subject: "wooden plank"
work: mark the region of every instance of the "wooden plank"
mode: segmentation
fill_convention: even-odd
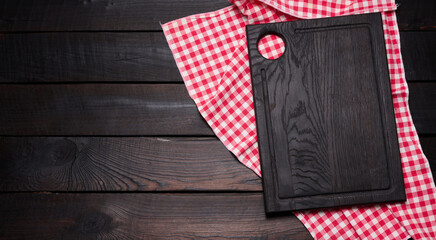
[[[80,137],[0,137],[0,156],[4,159],[0,163],[0,191],[140,191],[208,191],[212,190],[225,191],[262,191],[261,180],[250,170],[238,162],[234,156],[215,138],[152,138],[130,137],[120,138]],[[433,172],[436,173],[436,137],[420,137],[423,150],[429,160]]]
[[[127,137],[121,138],[81,137],[3,137],[0,140],[0,191],[151,191],[209,191],[213,190],[226,191],[242,190],[247,191],[262,191],[261,179],[253,172],[244,166],[215,138],[155,138]]]
[[[409,83],[410,94],[410,98],[409,102],[411,114],[416,128],[419,133],[424,134],[436,134],[436,81],[431,83]]]
[[[0,82],[127,82],[183,82],[175,63],[173,57],[162,32],[140,33],[74,33],[45,33],[23,34],[4,34],[0,36]]]
[[[426,137],[420,136],[420,141],[422,149],[428,160],[432,171],[435,182],[436,183],[436,136],[424,136]]]
[[[201,1],[195,0],[150,0],[146,1],[124,0],[66,0],[62,1],[50,0],[16,0],[12,1],[0,1],[0,32],[15,31],[88,31],[139,30],[161,30],[160,23],[164,23],[174,19],[198,13],[213,11],[230,5],[228,1],[224,0]]]
[[[183,84],[71,84],[27,85],[8,84],[0,86],[0,108],[2,112],[0,116],[0,135],[128,135],[212,135],[212,131],[200,115],[194,103],[189,97]]]
[[[436,32],[401,32],[402,56],[404,64],[405,72],[407,81],[432,81],[436,80]]]
[[[189,15],[216,10],[228,6],[229,2],[225,0],[200,1],[196,0],[153,0],[145,1],[123,0],[82,0],[78,1],[72,0],[59,1],[51,0],[17,0],[13,1],[0,1],[0,32],[17,31],[93,31],[134,30],[161,30],[160,24],[172,20]],[[400,4],[397,13],[400,29],[408,30],[429,29],[434,29],[436,25],[435,13],[436,3],[432,0],[397,0]]]
[[[199,114],[194,103],[189,97],[183,84],[47,84],[35,85],[1,84],[0,89],[0,135],[4,136],[67,135],[124,135],[196,135],[213,136],[212,131]],[[434,122],[436,97],[433,84],[425,84],[419,87],[422,83],[411,84],[409,86],[417,86],[410,89],[410,100],[413,118],[419,133],[424,134],[436,133]]]
[[[272,212],[384,202],[406,201],[404,187],[387,62],[381,13],[270,24],[247,25],[247,37],[256,116],[256,122],[262,169],[266,212]],[[259,52],[258,43],[265,33],[276,33],[283,38],[287,49],[280,58],[273,60],[265,59]]]
[[[261,193],[238,194],[230,193],[208,194],[71,194],[30,194],[0,194],[0,211],[3,215],[0,219],[0,238],[5,239],[222,239],[226,238],[245,239],[312,239],[308,232],[295,216],[291,215],[270,218],[266,218],[263,207],[263,198]]]
[[[400,30],[436,30],[436,2],[433,0],[395,0],[399,6],[396,12]]]

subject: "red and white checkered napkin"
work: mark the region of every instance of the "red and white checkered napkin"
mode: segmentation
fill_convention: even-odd
[[[427,159],[423,155],[417,134],[411,118],[408,106],[408,88],[405,79],[400,49],[399,34],[395,13],[396,6],[393,0],[290,0],[286,1],[260,0],[230,0],[233,5],[217,11],[190,16],[167,23],[162,26],[171,50],[189,93],[202,115],[218,137],[231,152],[244,164],[260,176],[260,168],[251,84],[245,30],[247,24],[287,21],[305,18],[315,18],[375,12],[381,12],[382,14],[391,84],[407,199],[406,203],[376,205],[371,206],[299,212],[295,214],[303,223],[315,239],[409,239],[436,239],[436,190]],[[273,40],[260,43],[271,58],[280,53],[279,49],[283,47],[283,43]]]

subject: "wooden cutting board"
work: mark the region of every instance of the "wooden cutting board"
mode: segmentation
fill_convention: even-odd
[[[266,213],[294,210],[396,201],[406,200],[405,194],[387,62],[381,14],[370,14],[247,26],[247,33],[250,62],[263,181]],[[257,45],[260,39],[267,34],[279,35],[284,41],[286,49],[282,56],[274,60],[266,59],[259,53]]]

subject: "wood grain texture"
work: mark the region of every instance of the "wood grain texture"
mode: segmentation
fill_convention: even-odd
[[[93,32],[89,33],[60,33],[6,34],[0,35],[0,82],[113,82],[183,82],[175,63],[173,57],[163,34],[159,32],[141,33],[136,32],[122,33]]]
[[[247,26],[247,31],[259,143],[267,212],[283,211],[389,201],[399,201],[405,199],[400,157],[385,50],[381,17],[380,13],[357,16],[261,25]],[[262,57],[257,48],[258,39],[270,33],[280,35],[286,43],[286,50],[281,58],[274,60],[269,60]]]
[[[436,82],[426,83],[420,82],[422,83],[409,83],[410,94],[409,105],[413,121],[418,132],[419,133],[436,134]]]
[[[250,191],[262,191],[261,179],[253,172],[244,166],[215,138],[146,138],[136,137],[110,138],[96,137],[1,137],[0,142],[0,191],[151,191],[233,191],[237,190]]]
[[[400,30],[436,30],[436,2],[432,0],[396,0],[396,2],[399,6],[396,12],[397,17]]]
[[[404,64],[405,72],[407,81],[436,81],[436,32],[401,32],[402,56]]]
[[[0,209],[2,216],[0,220],[0,238],[5,239],[171,239],[293,239],[297,240],[312,239],[308,232],[295,216],[291,215],[272,218],[266,218],[263,209],[262,193],[248,194],[219,194],[4,194],[0,195],[1,202]]]
[[[232,154],[215,138],[139,138],[135,137],[115,138],[88,137],[84,138],[64,137],[1,137],[0,142],[0,191],[149,191],[208,191],[212,190],[227,191],[262,191],[261,181],[252,171],[240,164]],[[429,160],[433,172],[436,173],[436,137],[420,137],[423,150]]]
[[[2,113],[0,117],[0,135],[134,135],[212,135],[212,131],[200,115],[194,103],[189,97],[184,84],[92,84],[30,85],[2,84],[0,88],[0,109]]]
[[[100,31],[127,30],[161,30],[160,23],[164,23],[179,18],[198,13],[213,11],[224,7],[230,5],[228,1],[224,0],[201,1],[195,0],[149,0],[145,1],[127,0],[66,0],[62,1],[50,0],[18,0],[14,1],[0,1],[0,32],[15,31]]]

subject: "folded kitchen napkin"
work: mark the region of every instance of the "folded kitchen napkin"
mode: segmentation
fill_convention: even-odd
[[[295,213],[315,239],[409,239],[436,239],[436,190],[427,159],[423,154],[416,131],[411,118],[408,106],[408,88],[405,79],[400,49],[399,34],[395,13],[396,6],[394,0],[292,0],[284,1],[262,0],[231,0],[231,6],[212,12],[199,14],[175,20],[162,25],[163,30],[180,72],[191,97],[195,102],[201,114],[221,141],[241,162],[260,176],[261,174],[257,141],[245,29],[246,24],[255,24],[366,13],[381,12],[382,15],[392,92],[407,199],[404,203],[298,212]],[[272,41],[262,41],[259,49],[267,49],[266,54],[272,58],[283,48],[283,42],[270,39]]]

